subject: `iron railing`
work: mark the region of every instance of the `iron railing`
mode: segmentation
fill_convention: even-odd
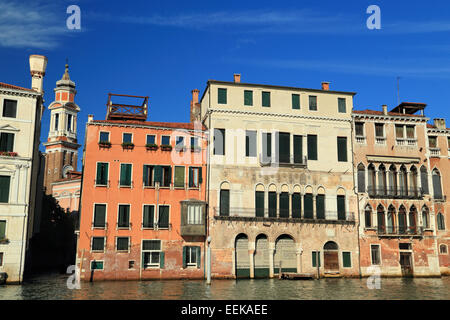
[[[414,235],[418,236],[422,236],[424,231],[424,227],[422,226],[378,226],[377,228],[377,232],[378,236],[414,236]]]
[[[370,185],[367,189],[369,196],[373,198],[388,198],[411,199],[422,199],[424,194],[422,188],[408,188],[396,187],[398,188],[392,187],[370,187]]]

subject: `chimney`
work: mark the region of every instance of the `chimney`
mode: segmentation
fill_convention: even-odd
[[[47,64],[47,57],[46,57],[42,55],[30,55],[29,60],[30,68],[30,72],[32,77],[32,81],[31,88],[36,91],[42,94],[44,93],[43,88],[43,78],[45,75],[46,68]]]
[[[330,82],[328,82],[324,81],[323,83],[322,81],[322,90],[327,91],[331,90],[330,89]]]
[[[240,83],[241,79],[241,74],[234,74],[234,82],[236,83]]]
[[[446,128],[446,124],[445,119],[441,118],[434,118],[433,121],[434,126],[438,129],[443,130],[447,129]]]
[[[190,106],[190,122],[192,123],[195,121],[199,121],[200,119],[200,113],[199,94],[199,90],[197,89],[195,89],[191,91],[192,95],[192,98]]]
[[[91,114],[89,114],[88,117],[88,122],[92,122],[94,119],[93,120],[94,116]]]
[[[387,115],[388,114],[387,111],[387,105],[382,105],[382,109],[383,115]]]

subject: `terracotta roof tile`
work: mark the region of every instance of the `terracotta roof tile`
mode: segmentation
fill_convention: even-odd
[[[21,87],[9,84],[0,82],[0,87],[9,89],[22,90],[36,92],[36,91],[32,89],[26,88]]]
[[[383,111],[379,111],[367,109],[363,110],[353,110],[353,113],[356,114],[361,114],[378,115],[383,115]],[[415,115],[399,113],[391,112],[387,112],[387,115],[392,116],[398,116],[417,117],[424,117],[420,115]]]

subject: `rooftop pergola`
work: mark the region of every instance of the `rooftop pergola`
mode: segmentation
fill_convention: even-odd
[[[118,94],[108,93],[107,109],[106,120],[135,120],[146,121],[148,112],[147,113],[148,103],[148,96],[139,96]],[[139,99],[143,99],[142,104],[138,105],[139,104],[134,105],[121,103],[113,103],[112,98],[115,97],[122,97]]]

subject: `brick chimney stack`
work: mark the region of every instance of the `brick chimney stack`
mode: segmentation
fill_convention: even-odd
[[[240,83],[241,79],[241,74],[234,74],[234,82],[236,83]]]
[[[322,81],[322,90],[327,91],[331,90],[330,89],[330,82],[328,82],[324,81],[323,83]]]
[[[447,129],[446,128],[446,124],[445,119],[441,118],[434,118],[433,121],[434,126],[438,129],[443,130]]]
[[[196,121],[200,121],[200,113],[199,94],[199,90],[197,89],[191,90],[192,98],[190,106],[190,122],[192,123]]]
[[[382,105],[382,109],[383,115],[387,115],[387,105]]]

